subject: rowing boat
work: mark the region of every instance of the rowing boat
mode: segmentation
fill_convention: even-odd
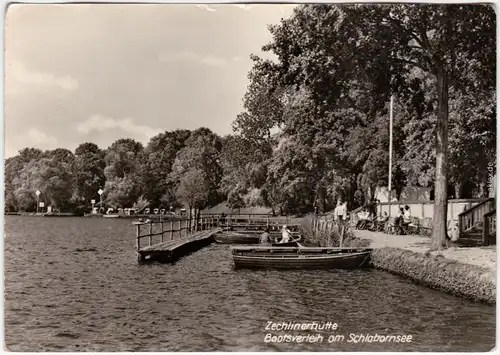
[[[230,232],[221,233],[214,235],[214,239],[216,243],[223,244],[255,244],[259,243],[260,237],[259,235],[249,235],[240,233]]]
[[[371,249],[365,248],[341,248],[307,247],[262,246],[239,246],[231,247],[232,254],[235,268],[281,269],[354,269],[368,266]]]
[[[228,231],[221,233],[214,236],[215,241],[220,244],[259,244],[261,235],[251,235],[244,233],[240,233]],[[281,234],[275,233],[271,233],[270,236],[272,246],[289,247],[296,247],[298,246],[296,242],[301,240],[300,234],[295,237],[296,241],[291,241],[284,243],[279,243],[278,240],[281,239]]]

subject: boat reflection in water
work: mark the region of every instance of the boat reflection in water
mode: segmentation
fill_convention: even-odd
[[[369,261],[371,249],[365,248],[304,247],[299,244],[296,246],[285,246],[277,244],[267,246],[263,245],[255,246],[235,246],[231,247],[232,254],[235,268],[253,268],[276,269],[355,269],[369,266]]]

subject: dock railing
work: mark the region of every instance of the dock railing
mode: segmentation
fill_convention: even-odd
[[[211,217],[220,222],[219,226],[228,228],[232,226],[243,224],[247,224],[251,225],[255,224],[266,225],[285,225],[296,224],[300,218],[296,218],[292,216],[273,216],[269,214],[202,214],[203,217]]]
[[[212,229],[217,227],[217,220],[211,216],[202,216],[197,220],[194,216],[190,218],[171,220],[136,222],[132,224],[136,226],[136,247],[138,251],[142,248],[141,240],[147,238],[149,246],[171,240],[179,239],[187,237],[194,232]],[[145,229],[146,233],[142,233]]]

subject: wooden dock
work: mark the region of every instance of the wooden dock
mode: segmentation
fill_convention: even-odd
[[[221,232],[223,229],[218,227],[213,219],[207,218],[196,222],[194,219],[188,219],[176,221],[177,227],[176,229],[173,222],[158,221],[138,222],[133,223],[137,229],[136,244],[138,259],[139,263],[156,261],[165,262],[172,262],[181,257],[197,250],[211,243],[215,234]],[[147,234],[141,234],[141,227],[149,227]],[[146,246],[141,246],[141,240],[147,238],[148,242]],[[170,225],[170,229],[164,229],[165,225]]]

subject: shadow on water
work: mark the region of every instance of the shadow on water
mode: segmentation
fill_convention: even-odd
[[[138,265],[135,250],[135,231],[130,222],[118,219],[52,218],[36,218],[7,216],[5,247],[5,327],[7,348],[17,351],[183,351],[335,350],[346,351],[488,351],[495,345],[495,307],[475,303],[423,287],[399,277],[376,270],[326,270],[314,271],[234,270],[229,246],[213,244],[169,264],[153,263]],[[339,329],[321,332],[325,339],[322,343],[265,343],[266,325],[270,322],[336,322]],[[412,334],[412,343],[348,343],[349,333]],[[327,337],[332,334],[346,336],[343,342],[327,343]],[[307,331],[270,332],[276,334],[306,335],[319,332]]]

